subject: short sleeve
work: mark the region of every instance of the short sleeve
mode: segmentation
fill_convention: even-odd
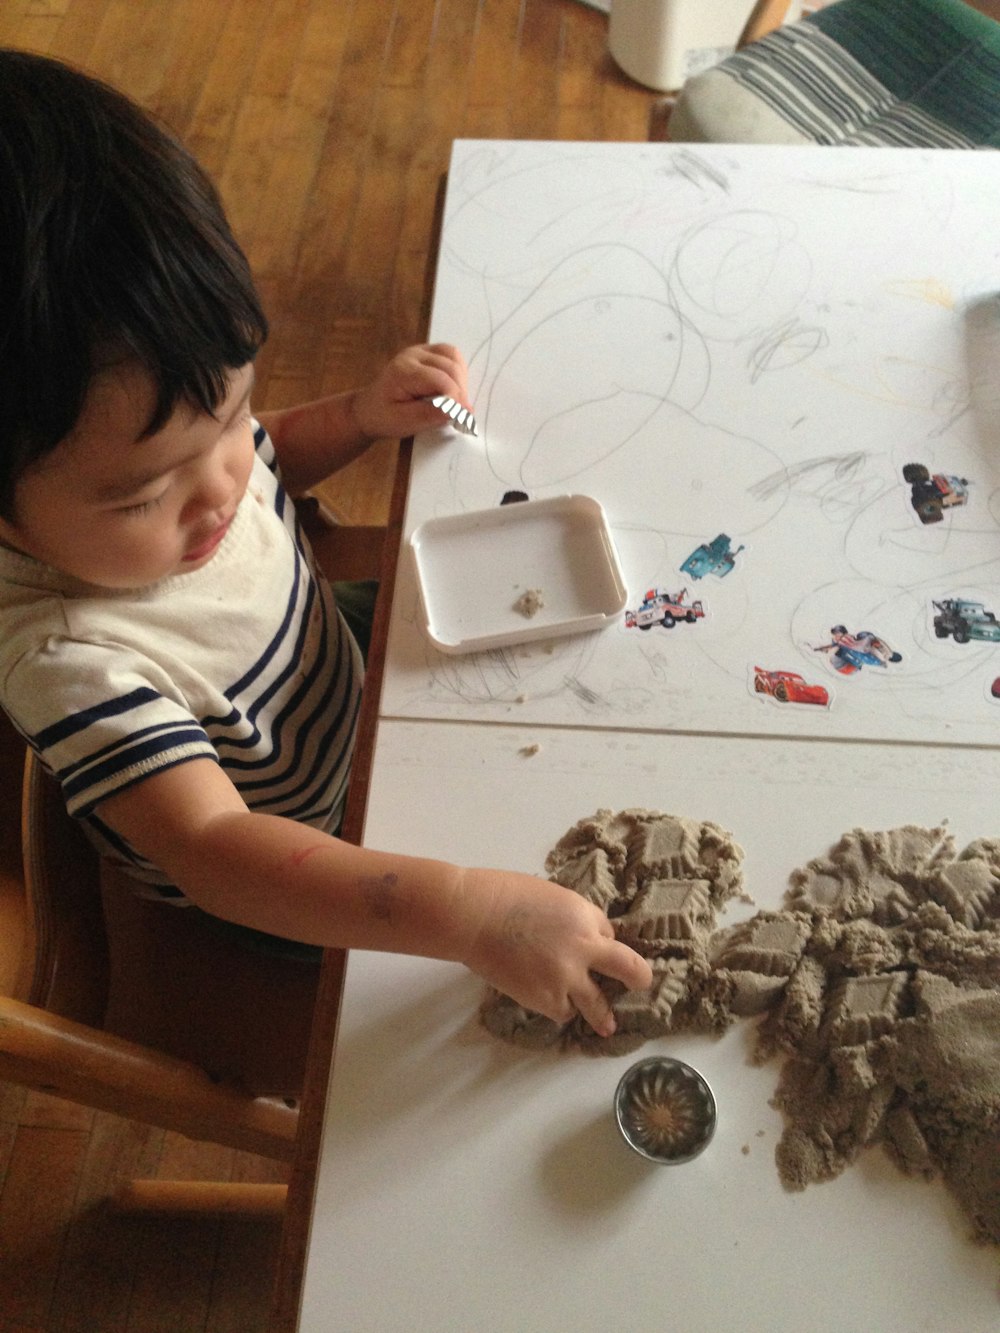
[[[136,654],[124,654],[119,646],[51,638],[9,670],[5,687],[5,704],[14,723],[61,786],[70,814],[86,818],[103,800],[155,772],[195,758],[218,758],[210,738],[160,668]]]

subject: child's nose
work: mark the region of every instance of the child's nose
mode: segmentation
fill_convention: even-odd
[[[225,508],[229,503],[233,490],[233,479],[225,468],[217,466],[206,470],[198,477],[198,484],[192,498],[192,506],[200,510],[207,510],[215,508]]]

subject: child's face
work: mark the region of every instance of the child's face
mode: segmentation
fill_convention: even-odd
[[[155,394],[152,378],[140,367],[129,364],[108,369],[94,380],[75,430],[47,456],[27,470],[16,486],[13,522],[0,522],[0,539],[56,569],[98,586],[119,589],[143,587],[167,576],[196,570],[210,561],[226,533],[247,486],[254,457],[249,398],[254,378],[250,364],[230,374],[229,392],[214,417],[196,411],[182,401],[162,429],[147,438],[140,438],[152,414]]]

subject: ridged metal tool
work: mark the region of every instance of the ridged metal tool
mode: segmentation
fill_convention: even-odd
[[[450,420],[457,430],[464,434],[472,436],[478,436],[478,429],[475,417],[472,413],[450,396],[438,395],[427,399],[433,406],[445,414]]]

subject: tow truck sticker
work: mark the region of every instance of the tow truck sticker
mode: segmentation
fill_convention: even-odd
[[[659,588],[652,588],[647,590],[637,609],[625,611],[625,627],[647,631],[657,624],[668,629],[673,628],[677,622],[694,623],[706,615],[702,600],[688,601],[686,587],[675,594]]]

